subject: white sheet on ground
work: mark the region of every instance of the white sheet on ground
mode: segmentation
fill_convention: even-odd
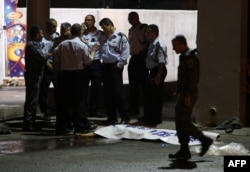
[[[177,137],[176,130],[163,129],[149,128],[140,126],[124,125],[109,125],[111,126],[104,127],[99,129],[95,131],[95,134],[99,135],[106,138],[115,139],[133,139],[138,140],[142,139],[155,140],[162,140],[162,141],[170,144],[179,145],[178,139]],[[216,133],[204,131],[203,133],[214,140],[216,140],[220,137],[218,133]],[[200,141],[191,137],[190,136],[190,140],[189,145],[199,145]]]

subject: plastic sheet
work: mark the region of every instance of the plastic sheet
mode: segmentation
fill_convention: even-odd
[[[176,130],[163,129],[149,128],[141,126],[127,125],[117,124],[119,125],[112,125],[100,128],[94,132],[97,135],[111,139],[133,139],[138,140],[142,139],[153,140],[161,140],[166,143],[177,145],[179,145],[179,141],[177,135]],[[209,132],[207,131],[202,132],[207,136],[213,139],[214,141],[217,140],[221,136],[217,133]],[[194,138],[190,137],[190,140],[189,145],[197,145],[201,144],[199,140]]]
[[[228,155],[250,155],[249,152],[249,150],[245,148],[242,144],[238,143],[236,143],[232,142],[226,145],[221,145],[223,146],[212,144],[210,147],[207,153],[205,154],[208,155],[225,156]],[[199,153],[201,148],[201,146],[193,146],[190,150],[196,153]]]

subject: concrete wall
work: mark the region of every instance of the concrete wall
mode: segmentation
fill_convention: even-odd
[[[173,37],[177,34],[185,34],[189,42],[190,48],[196,48],[197,24],[197,11],[175,10],[136,10],[140,16],[141,22],[151,24],[158,24],[160,32],[160,36],[164,39],[167,45],[168,49],[168,53],[169,63],[167,66],[168,70],[168,74],[166,78],[166,82],[172,82],[177,80],[177,68],[179,64],[178,57],[172,49],[171,41]],[[50,17],[55,18],[58,22],[58,26],[57,30],[60,31],[60,24],[64,22],[75,23],[81,23],[84,21],[84,17],[88,14],[93,14],[96,18],[96,25],[100,30],[99,23],[100,20],[105,17],[109,17],[113,22],[116,28],[123,33],[128,34],[128,30],[131,26],[128,22],[128,13],[132,10],[126,9],[64,9],[50,8]],[[124,73],[124,83],[128,83],[127,70],[127,66],[125,66]],[[26,15],[26,8],[18,8],[18,12],[19,11]],[[41,19],[37,21],[41,24]],[[18,21],[24,23],[27,21]],[[21,19],[24,20],[25,16]],[[34,24],[34,18],[32,22]]]
[[[246,33],[247,15],[246,0],[218,0],[212,0],[208,1],[198,1],[198,48],[200,53],[199,57],[201,62],[201,79],[199,87],[200,96],[196,108],[197,114],[197,120],[202,123],[213,124],[217,124],[232,117],[237,116],[241,118],[242,122],[244,122],[245,110],[245,102],[244,98],[245,92],[245,77],[246,45]],[[215,107],[217,111],[215,115],[210,115],[209,111],[211,107]]]

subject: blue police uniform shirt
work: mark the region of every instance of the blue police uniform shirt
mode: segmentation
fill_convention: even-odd
[[[57,67],[57,69],[64,70],[83,70],[84,68],[84,64],[89,65],[91,62],[93,58],[90,53],[89,50],[88,46],[84,43],[82,41],[79,37],[76,37],[69,39],[62,42],[53,50],[54,62]]]
[[[110,63],[121,62],[124,64],[126,64],[128,59],[130,55],[129,45],[127,37],[122,33],[118,31],[115,31],[113,34],[108,37],[107,38],[107,35],[105,39],[100,41],[101,47],[100,52],[101,50],[101,57],[103,61],[103,63]]]
[[[53,42],[44,38],[43,38],[41,43],[42,47],[42,49],[43,53],[47,56],[49,61],[52,62],[52,59],[50,58],[51,57],[46,55],[51,52],[53,47]]]
[[[150,43],[147,55],[146,62],[146,66],[148,69],[152,69],[156,67],[161,63],[167,64],[168,63],[167,52],[167,47],[164,41],[158,36],[154,41]]]
[[[56,32],[51,35],[47,35],[47,33],[42,40],[43,46],[43,53],[47,55],[47,54],[52,52],[54,47],[53,48],[54,40],[55,38],[59,37],[59,34]],[[47,56],[49,62],[52,62],[53,60],[52,56]]]
[[[102,31],[98,30],[95,31],[97,32],[91,33],[86,33],[82,36],[81,40],[82,39],[88,46],[90,50],[94,45],[100,45],[99,40],[102,39],[100,38],[104,36],[104,33]],[[95,56],[94,55],[94,60],[100,60],[100,52],[101,51],[97,50]]]

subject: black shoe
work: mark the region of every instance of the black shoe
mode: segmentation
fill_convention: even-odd
[[[148,117],[142,116],[138,118],[138,122],[141,122],[146,123],[150,125],[157,125],[162,123],[162,119],[149,119]]]
[[[59,129],[61,130],[57,129],[56,131],[56,135],[69,135],[71,131],[70,129]]]
[[[169,158],[179,160],[187,160],[191,158],[191,154],[189,150],[183,151],[184,150],[179,150],[177,153],[173,154],[169,154]]]
[[[44,121],[48,122],[52,119],[50,119],[50,115],[48,114],[44,114],[43,119]]]
[[[118,124],[129,124],[130,120],[131,119],[121,119],[120,123]]]
[[[103,118],[105,117],[105,115],[98,112],[94,113],[90,113],[89,117]]]
[[[87,133],[91,132],[95,129],[97,128],[97,124],[96,124],[92,122],[88,122],[84,124],[83,124],[75,129],[74,133]]]
[[[130,110],[129,113],[131,115],[139,115],[139,109],[138,111],[136,110]]]
[[[38,132],[42,130],[42,128],[37,126],[33,123],[25,123],[25,121],[22,129],[24,132]]]
[[[140,121],[138,121],[131,124],[132,125],[139,126],[150,127],[148,128],[153,128],[157,127],[157,124],[156,123],[146,122]]]
[[[113,121],[114,120],[107,120],[100,122],[100,125],[105,126],[113,125],[117,125],[118,124],[117,120]]]
[[[138,121],[142,122],[146,122],[148,120],[143,116],[142,116],[138,118]]]
[[[208,150],[210,146],[213,142],[213,140],[211,138],[207,137],[206,136],[203,140],[202,138],[202,142],[201,140],[202,144],[201,153],[200,151],[199,156],[203,156]]]

